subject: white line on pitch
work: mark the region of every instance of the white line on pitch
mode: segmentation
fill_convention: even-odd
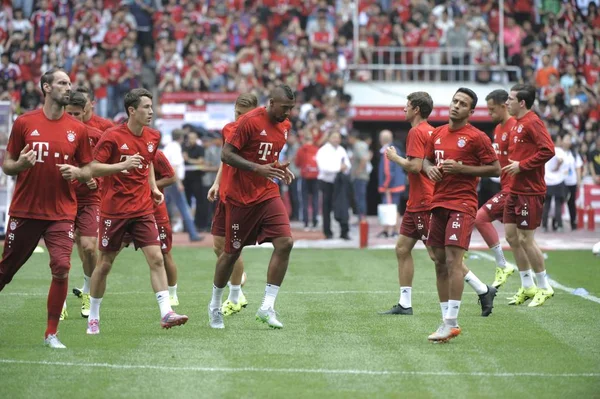
[[[373,291],[365,290],[320,291],[282,291],[280,292],[291,295],[359,295],[363,294],[368,295],[391,294],[398,294],[397,290],[392,291],[390,290],[377,290]],[[47,292],[9,292],[0,294],[0,296],[6,295],[7,296],[47,296]],[[106,296],[117,295],[146,295],[152,293],[149,289],[148,291],[127,291],[113,292],[107,291]],[[413,294],[432,295],[437,295],[437,291],[412,291]],[[245,294],[261,294],[265,291],[244,291]],[[178,294],[186,294],[186,291],[179,291]],[[475,294],[469,291],[463,294]]]
[[[253,372],[257,373],[306,374],[327,374],[350,375],[375,375],[428,376],[465,376],[511,378],[518,377],[561,378],[571,377],[578,378],[600,378],[600,373],[554,373],[532,372],[474,372],[430,371],[374,370],[330,369],[277,368],[235,367],[168,366],[135,364],[84,363],[74,362],[42,361],[34,361],[11,359],[0,359],[0,364],[14,364],[87,368],[103,368],[123,370],[131,369],[188,372],[223,372],[232,373]]]
[[[548,278],[548,280],[551,286],[560,290],[567,292],[572,295],[580,297],[596,303],[600,303],[600,298],[589,294],[581,295],[577,295],[573,294],[574,288],[569,287],[561,284],[555,280]],[[478,251],[473,251],[473,253],[478,255],[488,260],[495,262],[495,257],[487,253]],[[507,265],[517,268],[515,264],[507,261]]]

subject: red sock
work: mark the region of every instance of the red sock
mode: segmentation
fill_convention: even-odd
[[[489,248],[499,243],[499,238],[498,234],[496,230],[492,224],[492,220],[489,214],[484,209],[480,209],[477,213],[475,225],[478,230],[487,244]]]
[[[52,280],[48,296],[47,307],[48,314],[47,329],[45,333],[45,337],[51,334],[56,334],[58,328],[59,320],[63,305],[67,297],[68,285],[68,278],[60,279],[53,277]]]

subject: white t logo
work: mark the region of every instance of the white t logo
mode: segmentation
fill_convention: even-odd
[[[47,156],[48,156],[49,152],[47,151],[49,148],[49,143],[47,142],[34,142],[32,145],[34,151],[35,151],[37,158],[36,157],[36,162],[44,163],[42,162],[44,162],[43,158]]]
[[[259,160],[266,161],[268,155],[271,155],[273,144],[265,142],[261,142],[259,146],[259,150],[258,153],[260,156]]]
[[[436,163],[438,167],[442,165],[444,161],[444,150],[435,150],[435,153]]]

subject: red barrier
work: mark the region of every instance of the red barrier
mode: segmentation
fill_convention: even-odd
[[[359,224],[360,236],[360,248],[367,248],[368,246],[368,242],[369,226],[368,222],[364,219],[362,220],[361,220]]]
[[[595,211],[593,208],[589,207],[587,210],[588,222],[588,231],[595,231]]]

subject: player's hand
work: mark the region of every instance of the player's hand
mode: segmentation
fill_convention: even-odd
[[[207,197],[207,199],[211,202],[217,201],[219,189],[219,184],[215,184],[217,183],[213,184],[209,190]]]
[[[160,205],[164,200],[164,196],[162,192],[157,188],[153,188],[151,193],[152,195],[152,197],[156,205]]]
[[[29,144],[27,144],[21,151],[18,158],[17,163],[23,167],[24,169],[28,169],[34,166],[36,161],[36,154],[34,150],[33,149],[29,150]]]
[[[462,163],[450,159],[448,160],[444,160],[441,167],[443,172],[445,173],[454,174],[458,174],[462,173]]]
[[[90,179],[90,180],[86,182],[87,187],[91,190],[95,190],[99,187],[98,186],[96,179]]]
[[[398,155],[395,147],[393,146],[389,146],[386,150],[385,154],[388,160],[393,161],[395,161],[398,157]]]
[[[258,165],[254,172],[266,178],[271,180],[275,179],[284,180],[285,178],[285,172],[278,168],[278,162],[275,162],[271,164]]]
[[[443,176],[442,171],[439,167],[433,166],[426,171],[426,173],[429,179],[435,182],[438,182],[442,180]]]
[[[509,175],[513,176],[521,172],[520,171],[519,161],[514,161],[509,159],[509,164],[502,168],[502,171],[506,171]]]
[[[138,153],[134,154],[134,155],[129,157],[123,162],[124,166],[123,170],[128,170],[140,167],[144,158]]]
[[[56,164],[59,169],[63,178],[66,180],[70,181],[78,179],[80,175],[81,169],[73,165],[67,164]]]

